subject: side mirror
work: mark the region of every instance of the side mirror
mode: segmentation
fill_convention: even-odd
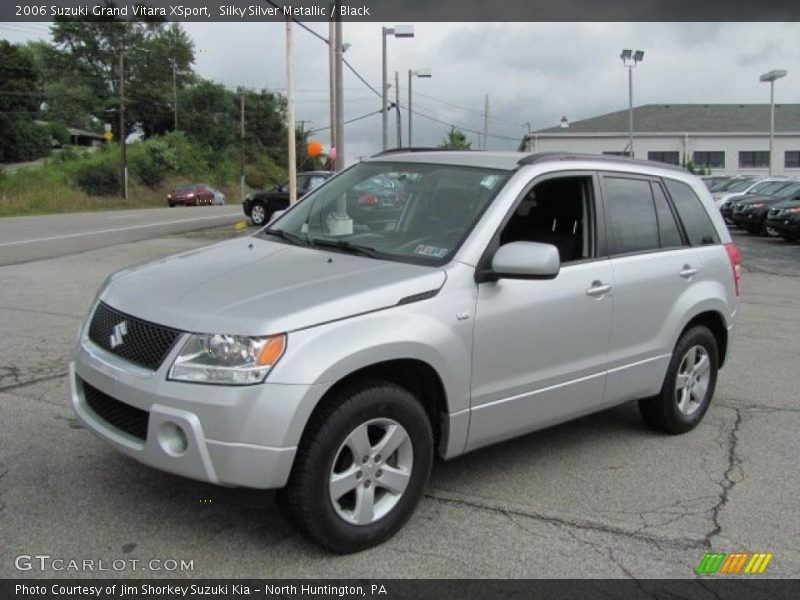
[[[535,242],[525,242],[521,241],[507,244],[500,247],[496,252],[492,261],[492,270],[498,278],[519,279],[552,279],[558,275],[560,268],[560,258],[558,249],[554,245]]]

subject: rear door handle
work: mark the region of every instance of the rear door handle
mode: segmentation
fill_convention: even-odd
[[[586,290],[586,295],[594,297],[601,296],[609,292],[612,288],[611,284],[605,284],[598,280],[592,282],[591,287]]]
[[[680,272],[680,276],[684,278],[690,278],[698,273],[699,269],[690,267],[687,263]]]

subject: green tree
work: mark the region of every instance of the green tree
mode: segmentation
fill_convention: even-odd
[[[145,21],[122,21],[112,17],[97,17],[87,20],[84,16],[80,21],[71,19],[58,19],[52,27],[53,41],[52,69],[48,74],[52,113],[74,116],[82,112],[94,123],[111,122],[116,138],[120,139],[117,114],[119,103],[120,57],[124,55],[124,73],[126,104],[125,136],[138,128],[148,135],[172,130],[173,120],[173,62],[179,87],[183,87],[194,78],[190,67],[194,60],[194,49],[191,41],[179,24],[168,25],[160,20]],[[68,93],[69,85],[75,89],[75,93]],[[113,2],[106,0],[106,5],[113,6]]]
[[[48,130],[33,121],[40,116],[40,106],[43,100],[40,73],[32,59],[14,45],[5,40],[0,40],[0,79],[3,83],[0,92],[0,162],[10,162],[32,160],[48,154],[50,149]]]
[[[471,142],[467,141],[465,133],[453,126],[446,136],[438,146],[439,148],[443,148],[457,150],[466,150],[471,149]]]

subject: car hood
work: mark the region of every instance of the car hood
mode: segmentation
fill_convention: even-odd
[[[186,331],[243,335],[262,335],[291,331],[394,306],[406,297],[437,290],[445,283],[446,275],[442,269],[374,259],[289,245],[253,237],[245,237],[126,269],[111,277],[99,298],[115,309],[139,318]]]
[[[751,205],[757,203],[773,203],[782,200],[772,196],[764,195],[752,195],[748,194],[743,198],[734,200],[736,204],[741,204],[745,206]]]
[[[800,200],[785,200],[785,199],[773,205],[772,208],[776,209],[780,209],[793,208],[800,207]]]

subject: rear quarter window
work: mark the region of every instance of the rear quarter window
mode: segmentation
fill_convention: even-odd
[[[680,181],[665,179],[664,182],[686,232],[690,243],[694,246],[720,244],[720,239],[711,219],[699,198],[689,185]]]

